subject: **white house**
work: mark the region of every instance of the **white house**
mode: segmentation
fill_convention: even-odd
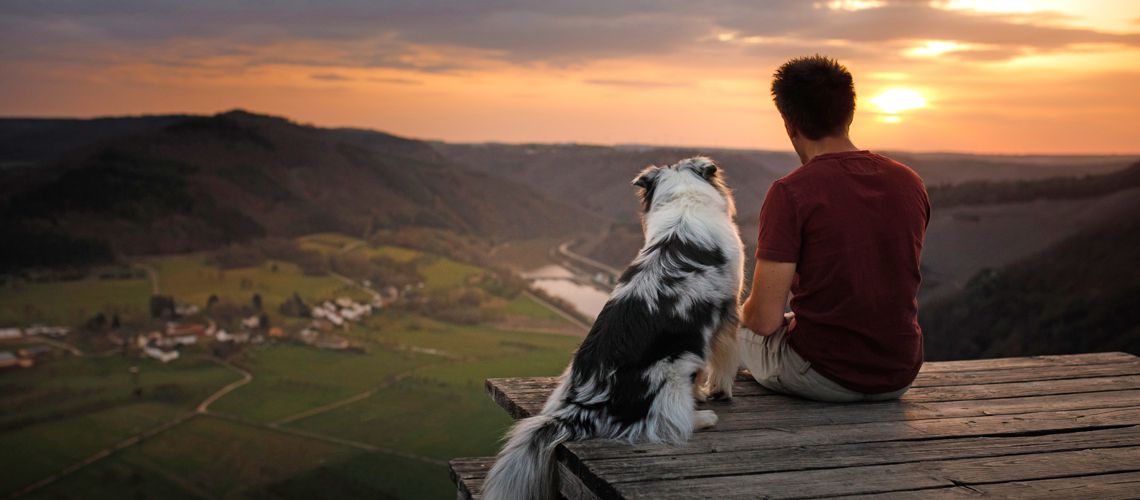
[[[221,342],[232,341],[234,340],[234,336],[230,334],[224,329],[218,329],[215,336],[216,340]]]
[[[197,343],[197,336],[193,335],[181,335],[183,336],[172,337],[175,344],[182,345],[193,345]]]
[[[23,337],[23,332],[18,328],[13,327],[9,328],[0,328],[0,340],[11,339],[17,339]]]
[[[180,354],[177,350],[171,350],[167,351],[156,347],[149,346],[144,349],[145,354],[150,357],[165,363],[179,358]]]
[[[246,328],[253,329],[260,327],[260,319],[257,315],[253,315],[241,321],[242,326]]]

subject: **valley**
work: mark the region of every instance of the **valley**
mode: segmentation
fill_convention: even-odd
[[[0,119],[0,237],[13,244],[0,246],[0,354],[8,353],[0,372],[0,447],[36,452],[5,454],[0,493],[52,498],[90,496],[310,498],[314,496],[433,498],[454,495],[443,464],[449,457],[491,455],[510,420],[483,394],[487,377],[556,375],[562,371],[619,274],[642,244],[637,203],[629,181],[641,167],[705,153],[719,161],[738,200],[738,222],[751,266],[758,212],[769,184],[799,164],[791,152],[565,144],[455,144],[420,141],[367,130],[320,128],[238,110],[212,116],[165,116],[72,120]],[[1134,326],[1136,218],[1140,211],[1140,163],[1126,156],[1001,156],[890,152],[925,178],[934,206],[924,252],[921,314],[930,360],[1139,349]]]

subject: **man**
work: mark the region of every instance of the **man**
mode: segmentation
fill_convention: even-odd
[[[741,359],[761,385],[775,391],[820,401],[843,402],[895,399],[905,393],[923,362],[922,338],[917,319],[917,293],[920,283],[920,254],[931,207],[922,180],[909,168],[886,157],[857,148],[847,136],[856,104],[852,75],[836,61],[819,55],[793,59],[776,70],[771,90],[788,135],[803,165],[771,185],[761,210],[756,264],[751,294],[742,308]],[[791,291],[791,313],[783,313]]]

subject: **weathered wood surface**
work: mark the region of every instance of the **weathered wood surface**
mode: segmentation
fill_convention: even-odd
[[[837,405],[800,400],[766,391],[743,372],[736,382],[733,401],[703,404],[721,417],[715,428],[696,433],[686,445],[677,447],[594,440],[564,444],[558,451],[560,466],[582,496],[608,498],[800,498],[876,495],[933,498],[973,496],[1065,498],[1140,498],[1140,358],[1124,353],[1093,354],[927,363],[910,391],[899,401]],[[556,378],[488,379],[487,389],[493,399],[516,419],[539,412]]]

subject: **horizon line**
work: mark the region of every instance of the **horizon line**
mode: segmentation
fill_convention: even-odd
[[[42,115],[38,116],[0,115],[0,120],[88,120],[168,117],[211,117],[233,112],[243,112],[248,114],[283,119],[296,125],[333,130],[342,129],[363,130],[421,142],[457,145],[547,146],[576,146],[622,148],[697,149],[727,151],[796,154],[793,149],[769,149],[744,147],[626,142],[603,143],[599,142],[581,142],[573,140],[551,141],[508,141],[491,139],[479,141],[454,141],[437,138],[418,137],[360,125],[325,125],[302,121],[284,115],[238,107],[212,113],[200,113],[183,111],[88,115]],[[1140,150],[1133,152],[1015,152],[962,151],[944,150],[915,150],[888,148],[863,148],[870,151],[893,153],[928,155],[949,155],[1028,158],[1033,157],[1066,158],[1115,157],[1140,157]]]

